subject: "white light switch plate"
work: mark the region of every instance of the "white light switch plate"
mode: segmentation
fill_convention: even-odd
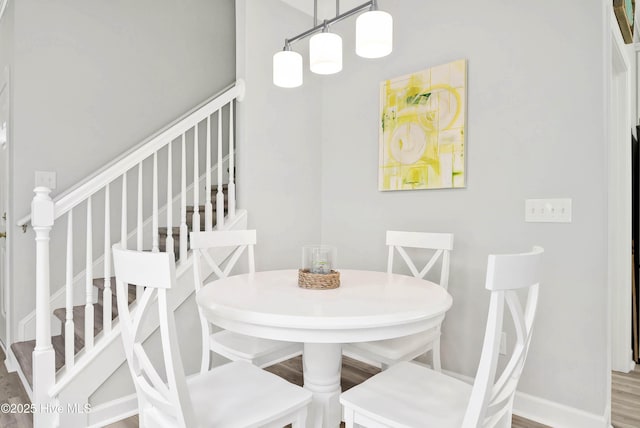
[[[568,198],[562,199],[529,199],[525,200],[525,222],[551,222],[568,223],[572,222],[572,199]]]
[[[51,171],[35,171],[35,187],[46,187],[52,190],[56,188],[56,173]]]

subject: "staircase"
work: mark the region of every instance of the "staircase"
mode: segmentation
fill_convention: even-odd
[[[34,312],[21,321],[26,336],[11,345],[10,353],[26,390],[36,408],[64,408],[68,405],[82,405],[125,360],[117,318],[115,280],[112,276],[111,247],[115,243],[140,250],[174,252],[177,263],[178,286],[172,304],[175,309],[194,292],[188,234],[193,231],[246,227],[246,212],[236,211],[234,126],[233,105],[243,97],[244,86],[241,80],[205,102],[103,168],[73,188],[52,200],[48,188],[36,188],[30,215],[21,220],[20,224],[32,226],[36,236],[36,302]],[[34,412],[34,427],[97,426],[102,422],[93,410],[90,415],[79,412]],[[128,300],[134,311],[139,290],[129,285]],[[119,212],[120,222],[111,220],[114,212]],[[156,327],[150,325],[145,334],[151,335]],[[51,283],[58,285],[54,294],[50,292]],[[86,261],[81,267],[77,266],[80,258]],[[65,252],[49,250],[65,247]]]
[[[36,344],[36,340],[27,340],[29,341],[16,342],[11,345],[11,349],[18,363],[20,368],[30,387],[33,388],[33,374],[32,355]],[[56,371],[60,370],[65,364],[65,331],[64,326],[66,314],[65,308],[58,308],[53,311],[54,315],[59,319],[62,324],[62,334],[51,337],[53,348],[55,352],[55,367]],[[75,326],[74,337],[74,356],[84,348],[84,324],[85,306],[74,306],[73,311],[73,317]],[[103,316],[104,306],[101,297],[98,302],[94,305],[94,337],[103,330]],[[113,295],[111,314],[111,320],[117,318],[117,308],[115,295],[112,291]],[[94,280],[94,286],[99,290],[104,290],[104,278],[98,278]],[[135,287],[130,287],[129,294],[129,303],[135,302]]]
[[[35,339],[26,341],[16,342],[11,345],[11,349],[29,386],[33,388],[33,371],[32,356],[36,343]],[[66,308],[58,308],[53,311],[54,316],[60,321],[62,334],[50,337],[55,353],[55,366],[56,372],[65,365],[65,334]],[[92,324],[94,338],[103,330],[105,278],[94,278],[93,283],[97,293],[98,301],[93,306],[94,319]],[[73,306],[74,334],[74,356],[84,348],[85,322],[85,305]],[[109,287],[112,297],[109,311],[111,320],[116,320],[118,312],[115,287]],[[158,228],[159,236],[159,251],[166,252],[167,227]],[[193,215],[195,211],[193,205],[188,205],[187,210],[187,227],[192,230]],[[131,305],[136,299],[136,286],[129,286],[128,300]],[[228,185],[224,184],[223,188],[225,199],[224,211],[226,216],[228,212]],[[178,261],[180,252],[179,240],[175,240],[173,251]],[[181,227],[173,227],[173,236],[179,236]],[[205,218],[201,215],[200,230],[205,230]],[[199,206],[199,212],[204,212],[204,206]],[[115,284],[115,277],[111,277],[111,284]]]

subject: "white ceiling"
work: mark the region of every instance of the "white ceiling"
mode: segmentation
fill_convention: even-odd
[[[318,19],[320,20],[332,18],[336,16],[336,0],[318,0]],[[302,11],[310,16],[313,16],[314,8],[314,0],[281,0],[284,2],[297,9]],[[366,0],[340,0],[339,2],[340,10],[340,14],[366,2]]]

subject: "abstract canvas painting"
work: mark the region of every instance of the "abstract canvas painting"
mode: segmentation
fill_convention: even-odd
[[[465,187],[466,81],[466,60],[459,60],[382,82],[380,86],[380,97],[379,190],[397,190],[459,188]]]

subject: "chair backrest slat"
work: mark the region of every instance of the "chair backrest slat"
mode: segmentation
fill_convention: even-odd
[[[142,345],[134,342],[133,351],[137,359],[137,366],[135,369],[138,375],[144,375],[145,379],[145,383],[149,384],[149,387],[153,389],[157,393],[168,400],[169,395],[170,397],[170,390],[161,378],[153,365],[147,356]]]
[[[531,340],[539,293],[540,269],[543,249],[535,246],[530,253],[502,255],[490,255],[488,263],[486,287],[491,293],[489,312],[480,362],[463,424],[463,428],[510,426],[511,411],[518,381],[522,372]],[[504,318],[505,306],[507,306],[516,331],[516,340],[509,360],[496,381],[501,333],[504,329]],[[528,288],[524,310],[515,290]]]
[[[168,399],[166,395],[161,394],[153,385],[151,385],[145,376],[141,374],[142,375],[137,376],[135,381],[137,390],[141,391],[149,405],[156,408],[160,408],[169,413],[173,407],[172,402]],[[172,416],[176,416],[174,412],[171,412]]]
[[[486,288],[489,290],[499,290],[525,288],[535,284],[539,281],[539,264],[540,266],[543,250],[539,247],[534,247],[532,253],[527,253],[528,257],[522,257],[526,254],[490,255],[488,265],[486,281]]]
[[[438,250],[437,250],[419,274],[420,278],[424,278],[424,277],[433,267],[443,253],[442,249]]]
[[[117,243],[113,248],[113,259],[116,282],[118,310],[122,332],[123,343],[129,366],[138,396],[141,422],[141,426],[145,426],[145,414],[153,409],[154,418],[160,418],[163,425],[183,428],[196,426],[195,417],[187,385],[177,340],[174,315],[167,301],[167,290],[175,286],[176,280],[174,253],[132,251],[120,248]],[[157,314],[163,352],[165,382],[152,363],[143,344],[144,338],[140,331],[145,322]],[[128,284],[144,287],[143,295],[137,302],[130,306],[128,300]],[[150,309],[157,307],[157,313]]]
[[[409,256],[404,248],[399,246],[390,246],[390,253],[395,249],[402,257],[414,277],[420,277],[421,279],[420,273],[412,260]],[[391,253],[390,259],[391,261],[393,257]],[[392,269],[391,265],[389,268]]]
[[[194,232],[190,234],[190,245],[192,249],[212,248],[211,242],[214,241],[216,247],[229,247],[241,245],[255,245],[256,241],[256,230],[229,230],[225,231]]]
[[[140,325],[143,320],[146,313],[148,307],[155,293],[153,289],[149,288],[148,290],[144,290],[142,296],[138,300],[135,307],[136,311],[133,312],[131,316],[131,331],[136,333],[139,331]],[[126,315],[129,316],[129,312],[128,312],[122,316]],[[133,343],[133,337],[130,342]],[[120,303],[118,300],[118,306]],[[130,350],[133,351],[133,348]]]
[[[228,260],[223,271],[223,273],[224,277],[228,277],[230,273],[233,268],[238,261],[243,252],[247,249],[247,245],[241,245],[236,248],[233,252],[231,256]]]
[[[133,251],[129,253],[119,253],[120,280],[129,284],[142,284],[156,288],[162,288],[167,289],[172,287],[171,278],[175,276],[175,264],[167,263],[171,253],[156,253],[137,251]]]
[[[433,268],[441,257],[440,285],[447,290],[449,276],[450,252],[453,248],[453,234],[447,233],[435,233],[392,231],[387,231],[386,238],[386,243],[389,247],[388,261],[387,270],[389,273],[393,272],[394,252],[398,252],[413,275],[418,278],[424,278]],[[429,259],[423,268],[420,271],[405,248],[414,248],[426,250],[434,250],[434,254]]]
[[[451,251],[453,248],[453,234],[447,233],[410,232],[404,231],[387,231],[386,240],[387,245],[394,245],[404,247],[438,249],[442,249]]]
[[[198,260],[198,263],[201,263],[201,260],[204,259],[208,266],[212,269],[214,274],[219,278],[222,278],[228,276],[213,259],[209,253],[206,250],[194,249],[196,256],[193,260]],[[199,268],[202,269],[202,266],[199,264]]]
[[[203,279],[202,267],[202,258],[205,261],[215,275],[219,278],[227,277],[240,258],[243,252],[247,249],[247,258],[250,272],[255,272],[255,265],[253,248],[256,243],[256,230],[232,230],[228,231],[191,232],[190,237],[191,247],[194,251],[196,261],[198,269],[194,271],[196,283],[200,283],[201,288]],[[227,258],[224,268],[212,258],[208,250],[223,247],[235,247],[231,255]]]

